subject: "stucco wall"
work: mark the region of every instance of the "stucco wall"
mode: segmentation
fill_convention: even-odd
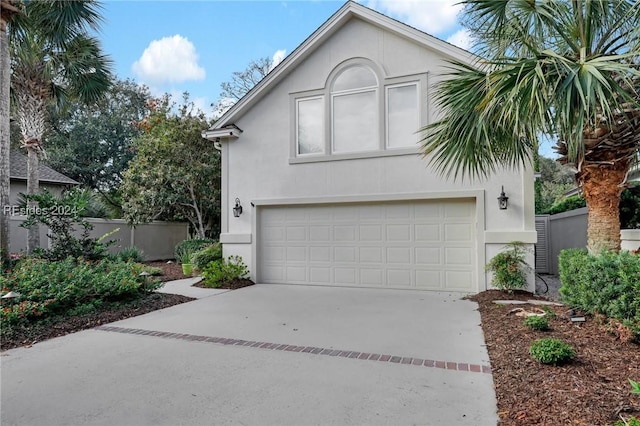
[[[12,180],[10,183],[10,205],[17,205],[20,193],[27,193],[27,186],[26,182],[22,181],[18,181]],[[63,190],[68,186],[64,185],[60,185],[44,183],[40,182],[40,189],[42,190],[47,189],[51,192],[56,195],[60,195]]]
[[[443,197],[454,198],[464,191],[479,191],[484,209],[478,214],[479,244],[478,275],[483,277],[481,287],[489,286],[483,271],[484,263],[506,242],[520,240],[530,243],[535,243],[533,199],[533,174],[530,168],[502,172],[485,181],[455,180],[443,178],[427,166],[427,161],[418,155],[417,150],[413,154],[297,164],[290,164],[292,140],[293,115],[290,98],[293,92],[323,89],[331,71],[345,60],[356,57],[363,57],[372,61],[385,71],[386,78],[414,74],[425,74],[428,82],[422,89],[422,99],[429,99],[430,86],[436,79],[435,74],[441,71],[445,58],[431,49],[421,46],[361,20],[352,20],[342,28],[290,73],[285,80],[272,90],[235,122],[243,131],[240,139],[223,143],[223,209],[222,240],[227,242],[224,255],[241,254],[249,266],[255,267],[251,246],[255,241],[255,209],[249,204],[256,200],[287,200],[340,197],[379,196],[405,194],[408,198],[420,194],[439,194]],[[499,210],[497,200],[502,185],[510,200],[508,210]],[[437,113],[429,102],[425,102],[422,126],[428,124]],[[230,214],[235,198],[240,198],[245,212],[237,219]]]

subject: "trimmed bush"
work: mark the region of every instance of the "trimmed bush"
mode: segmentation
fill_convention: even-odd
[[[545,338],[534,341],[530,346],[529,353],[537,361],[543,364],[558,365],[571,361],[575,355],[575,351],[572,346],[560,340],[552,338]]]
[[[204,270],[204,268],[212,262],[222,259],[222,246],[219,242],[214,244],[210,245],[195,253],[192,258],[192,262],[196,268],[200,271]]]
[[[8,324],[56,314],[68,315],[70,311],[77,312],[90,308],[79,308],[84,305],[96,306],[103,302],[113,302],[134,299],[159,287],[161,282],[139,276],[144,266],[140,264],[106,260],[98,262],[91,262],[69,258],[62,261],[54,262],[42,259],[26,258],[19,262],[14,270],[0,277],[0,286],[4,292],[11,290],[22,294],[11,306],[4,306],[0,314],[3,324]]]
[[[222,259],[212,262],[203,269],[202,273],[204,280],[204,284],[208,287],[217,288],[221,287],[224,283],[232,281],[236,279],[244,279],[249,273],[248,267],[244,263],[242,257],[238,256],[229,256],[226,260]]]
[[[615,319],[631,329],[637,339],[640,334],[640,257],[625,251],[618,253],[605,251],[597,255],[590,255],[585,250],[571,249],[562,251],[559,258],[560,277],[562,284],[560,291],[564,302],[571,306],[592,314],[601,314],[607,317]]]
[[[549,324],[548,320],[546,316],[542,316],[532,315],[534,316],[529,316],[523,321],[524,325],[535,331],[545,331],[549,330]]]
[[[206,247],[210,245],[215,243],[215,241],[210,239],[187,239],[182,241],[175,246],[174,253],[176,260],[184,257],[187,253],[192,255]]]
[[[574,195],[568,197],[561,201],[555,204],[549,209],[544,213],[551,215],[573,210],[584,207],[586,207],[586,202],[582,196],[578,195]]]
[[[526,287],[527,281],[527,272],[531,269],[524,259],[527,252],[526,246],[521,242],[514,241],[506,244],[506,250],[499,253],[490,260],[484,269],[493,272],[492,285],[499,289],[511,292],[515,289],[521,289]]]

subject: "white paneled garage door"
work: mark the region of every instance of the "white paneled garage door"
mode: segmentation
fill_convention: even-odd
[[[463,199],[381,203],[261,207],[258,219],[258,280],[262,283],[279,283],[427,289],[432,290],[475,291],[475,258],[476,246],[475,205],[474,200]]]

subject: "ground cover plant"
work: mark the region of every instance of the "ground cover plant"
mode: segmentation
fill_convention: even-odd
[[[621,341],[606,324],[594,316],[587,315],[585,323],[576,323],[569,321],[569,306],[552,306],[544,308],[550,327],[548,331],[533,330],[511,312],[514,306],[494,304],[494,300],[514,299],[518,300],[543,299],[522,291],[515,291],[510,294],[496,290],[490,290],[471,297],[479,306],[484,334],[490,359],[498,406],[499,425],[614,425],[618,421],[640,416],[640,395],[632,394],[628,379],[640,380],[640,344]],[[575,356],[572,361],[557,366],[541,364],[532,357],[529,351],[532,343],[543,338],[558,339],[574,348]],[[532,311],[534,306],[520,305]]]

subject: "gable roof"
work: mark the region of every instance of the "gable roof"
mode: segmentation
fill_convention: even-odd
[[[10,180],[27,180],[27,157],[16,150],[10,150]],[[78,182],[62,174],[43,164],[39,164],[40,182],[55,183],[69,185],[78,185]]]
[[[437,38],[399,21],[389,17],[353,1],[348,1],[322,25],[244,96],[225,113],[216,122],[208,131],[203,132],[203,136],[211,138],[221,136],[215,131],[231,124],[248,109],[256,103],[273,87],[283,80],[293,68],[307,57],[326,40],[353,18],[357,18],[437,51],[452,59],[463,63],[472,64],[477,60],[476,56],[465,50]]]

